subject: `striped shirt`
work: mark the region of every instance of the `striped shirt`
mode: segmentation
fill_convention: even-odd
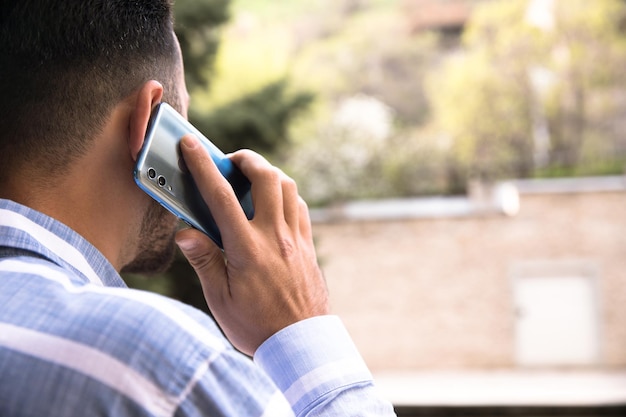
[[[120,276],[98,250],[71,229],[49,217],[14,202],[0,199],[0,416],[243,416],[342,415],[377,416],[394,415],[391,405],[378,397],[370,374],[340,320],[334,316],[317,317],[294,324],[268,339],[257,351],[253,361],[238,353],[223,336],[211,318],[196,309],[160,295],[127,288]]]

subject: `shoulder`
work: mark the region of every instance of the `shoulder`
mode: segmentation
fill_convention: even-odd
[[[209,361],[217,357],[228,356],[234,351],[211,318],[198,310],[179,302],[157,294],[125,288],[112,288],[79,282],[73,273],[48,262],[36,259],[15,258],[0,262],[0,330],[0,356],[0,363],[11,364],[32,384],[46,383],[36,376],[44,374],[54,376],[55,386],[62,387],[68,393],[78,388],[77,381],[87,381],[99,393],[119,393],[134,403],[147,401],[143,407],[170,410],[174,408]],[[0,392],[13,389],[0,382]]]
[[[28,258],[16,258],[0,262],[1,283],[0,300],[4,308],[0,312],[1,321],[71,341],[102,352],[122,362],[127,362],[139,355],[144,355],[144,366],[156,365],[167,356],[169,362],[185,359],[176,357],[182,350],[188,354],[194,349],[201,355],[209,355],[231,348],[213,320],[198,310],[177,301],[154,293],[126,288],[113,288],[81,282],[72,272],[44,260]]]
[[[84,282],[72,272],[44,260],[32,258],[14,258],[0,261],[1,288],[0,297],[5,307],[0,313],[4,320],[37,328],[90,345],[104,344],[106,349],[120,339],[125,345],[146,343],[168,347],[180,341],[189,345],[197,345],[212,351],[227,349],[231,346],[222,335],[212,318],[192,307],[172,299],[154,293],[126,288],[100,286]]]

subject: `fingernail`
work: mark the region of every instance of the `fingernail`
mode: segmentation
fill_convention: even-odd
[[[195,240],[189,239],[180,239],[182,240],[177,240],[176,243],[183,252],[191,251],[195,248],[197,244]]]
[[[194,135],[185,135],[181,140],[181,146],[183,146],[187,148],[188,149],[193,149],[197,146],[198,142]]]

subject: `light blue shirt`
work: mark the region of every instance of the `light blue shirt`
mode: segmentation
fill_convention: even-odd
[[[371,375],[340,320],[334,316],[317,317],[294,324],[268,339],[257,351],[253,361],[237,352],[223,336],[211,318],[194,308],[159,295],[127,288],[120,276],[99,251],[71,229],[49,217],[13,202],[0,199],[0,416],[100,416],[317,416],[395,416],[390,403],[378,397]]]

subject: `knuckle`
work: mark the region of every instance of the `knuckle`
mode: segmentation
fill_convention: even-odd
[[[269,170],[268,168],[267,178],[273,182],[280,182],[282,177],[282,171],[281,171],[276,167],[272,166]]]
[[[258,171],[258,181],[268,185],[271,184],[281,184],[281,173],[279,169],[275,167],[271,166],[270,167],[266,167]]]
[[[221,184],[216,184],[213,188],[212,192],[210,194],[213,201],[218,203],[224,203],[229,201],[231,197],[233,192],[231,188],[227,184],[223,184],[219,183]]]
[[[297,251],[296,245],[293,239],[285,236],[277,236],[277,244],[280,256],[284,259],[288,259],[292,258]]]
[[[295,180],[285,174],[282,174],[282,181],[283,187],[288,189],[292,191],[297,191],[297,184]]]

